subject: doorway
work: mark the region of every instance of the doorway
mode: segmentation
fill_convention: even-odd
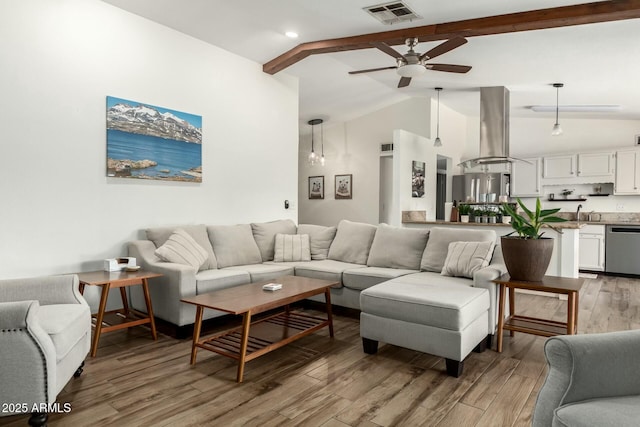
[[[445,203],[448,199],[449,177],[449,171],[451,168],[451,159],[445,156],[437,155],[437,164],[436,187],[436,220],[447,220],[450,218],[445,218]]]

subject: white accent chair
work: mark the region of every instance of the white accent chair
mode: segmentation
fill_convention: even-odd
[[[8,412],[3,411],[0,416],[30,412],[29,424],[33,426],[45,426],[48,416],[46,408],[55,402],[59,393],[71,378],[79,376],[90,348],[91,334],[91,316],[89,306],[79,291],[79,284],[77,275],[67,275],[37,278],[0,280],[0,366],[0,404],[6,404]]]

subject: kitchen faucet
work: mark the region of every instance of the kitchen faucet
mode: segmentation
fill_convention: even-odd
[[[583,204],[579,204],[577,207],[576,214],[576,221],[580,222],[580,211],[583,206],[581,205]]]

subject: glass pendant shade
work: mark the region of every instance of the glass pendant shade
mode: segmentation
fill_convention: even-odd
[[[563,133],[563,131],[559,123],[555,123],[552,130],[552,136],[556,136],[564,134]]]
[[[324,152],[323,135],[321,132],[321,139],[322,155],[320,156],[315,153],[314,148],[314,129],[315,125],[322,124],[324,120],[320,119],[313,119],[307,122],[311,127],[311,152],[308,157],[308,163],[312,166],[319,162],[323,167],[325,163]]]
[[[437,136],[434,142],[434,147],[441,147],[442,145],[441,139],[438,137]]]

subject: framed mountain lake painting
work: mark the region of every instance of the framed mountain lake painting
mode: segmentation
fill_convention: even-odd
[[[155,180],[191,182],[202,183],[202,120],[201,116],[143,103],[107,96],[107,177],[133,178]]]

